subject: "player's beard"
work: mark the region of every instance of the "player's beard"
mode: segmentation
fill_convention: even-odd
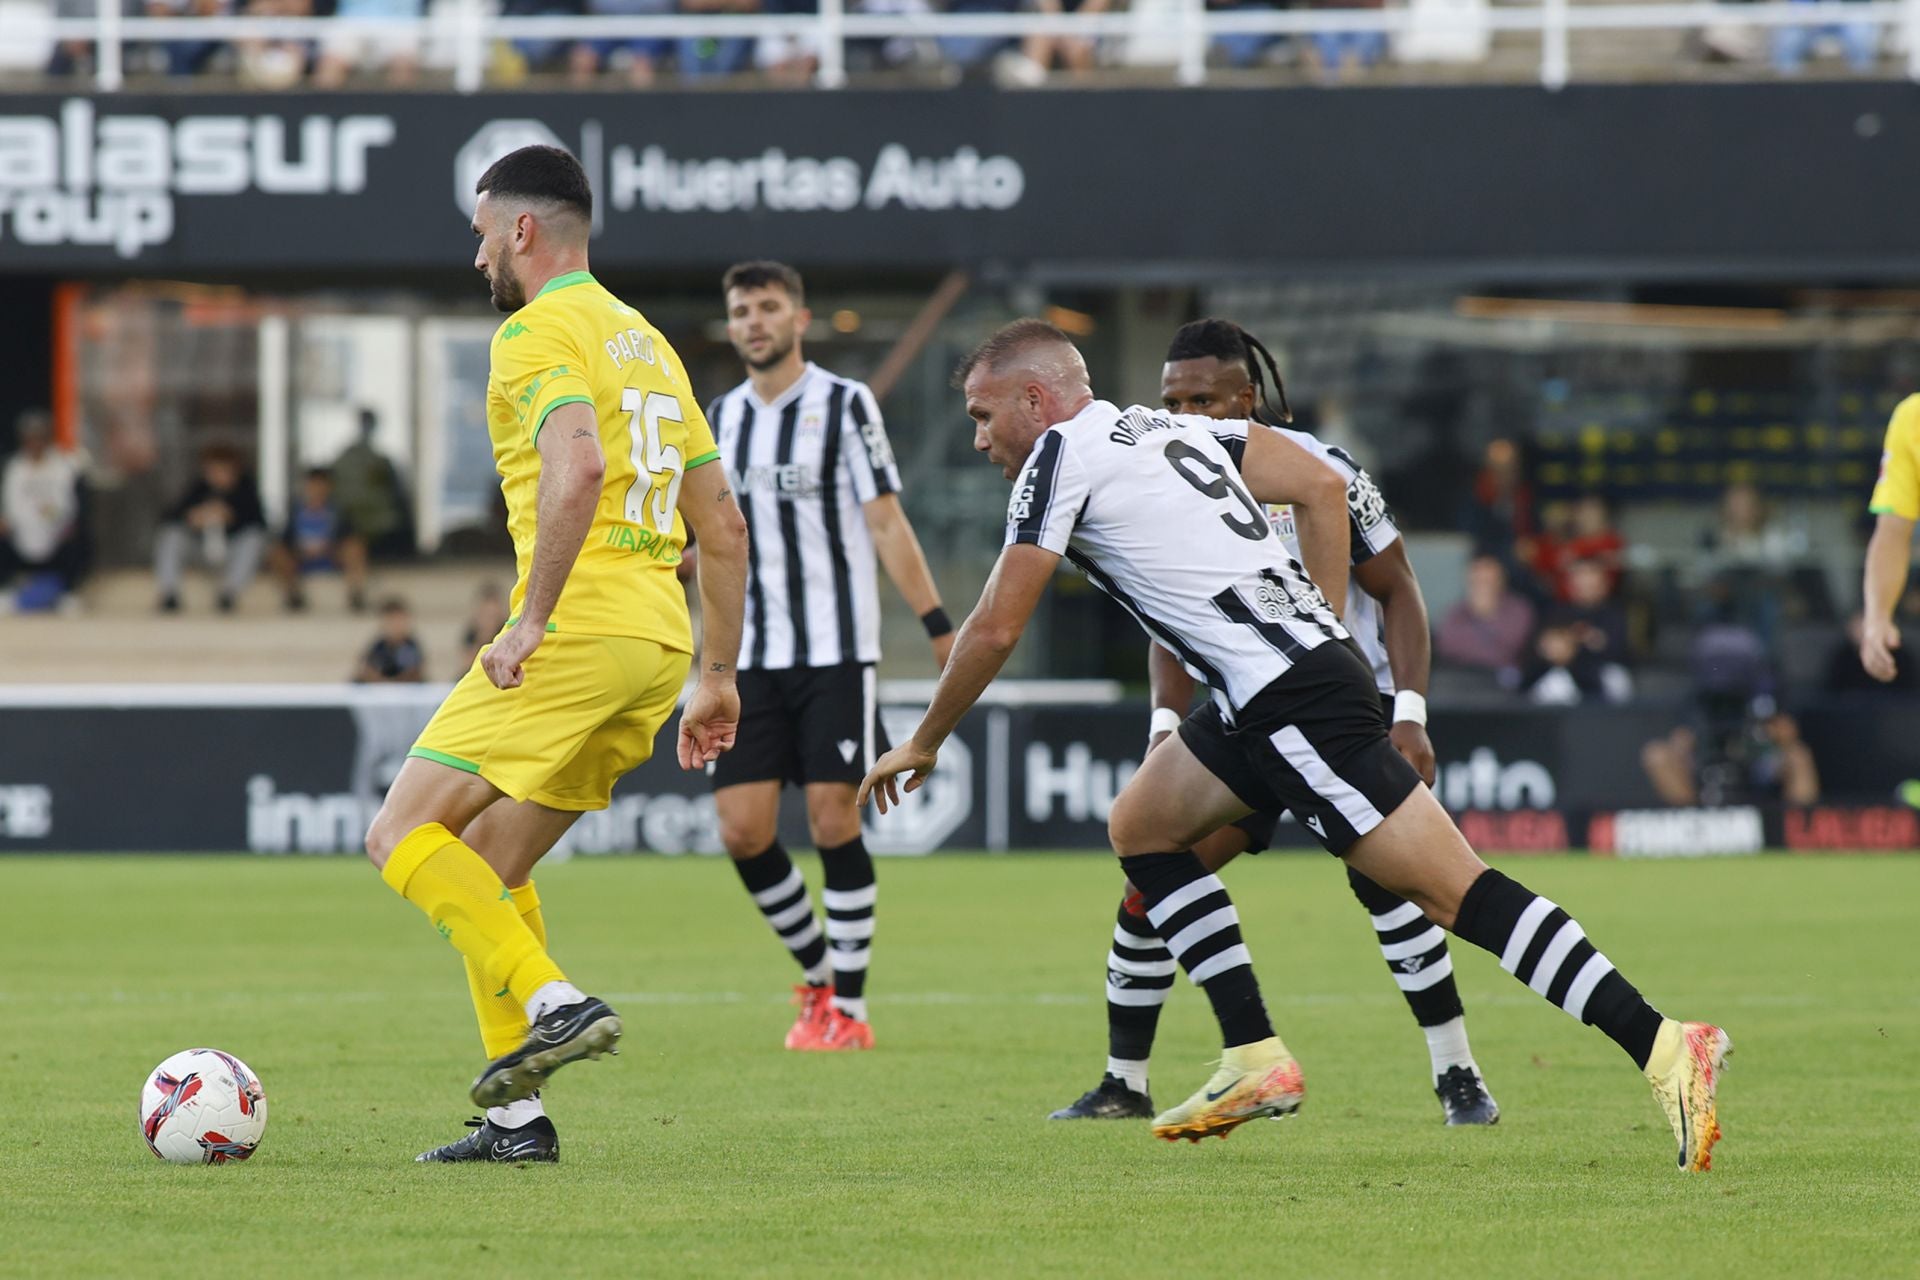
[[[526,304],[525,289],[504,260],[495,265],[488,277],[492,304],[499,312],[508,313],[516,311]]]
[[[761,372],[776,366],[786,359],[794,348],[795,338],[789,334],[784,341],[776,340],[768,349],[767,353],[757,360],[742,354],[743,360],[752,371]]]

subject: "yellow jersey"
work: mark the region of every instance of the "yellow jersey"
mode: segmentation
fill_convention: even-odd
[[[1869,501],[1872,514],[1891,514],[1909,520],[1920,520],[1920,394],[1908,396],[1895,408],[1886,433],[1879,477]]]
[[[713,436],[676,353],[647,319],[603,288],[587,271],[558,276],[502,324],[490,344],[488,424],[519,573],[509,607],[514,618],[522,611],[535,544],[537,495],[541,463],[536,441],[549,415],[563,404],[584,403],[593,408],[606,461],[603,487],[590,529],[550,619],[549,631],[644,638],[690,654],[693,646],[688,607],[675,571],[687,539],[677,501],[684,473],[720,457]]]

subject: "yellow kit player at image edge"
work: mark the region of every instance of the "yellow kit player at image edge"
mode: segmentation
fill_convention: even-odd
[[[1920,393],[1908,397],[1896,407],[1887,429],[1879,477],[1871,496],[1869,508],[1874,515],[1892,515],[1909,520],[1920,520]]]

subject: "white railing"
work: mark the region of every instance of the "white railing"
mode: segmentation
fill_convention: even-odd
[[[122,17],[116,0],[103,0],[100,15],[35,24],[41,38],[95,44],[95,87],[109,93],[123,87],[125,44],[255,40],[315,40],[331,35],[391,35],[410,30],[422,43],[453,47],[454,85],[464,93],[482,89],[489,43],[496,40],[561,40],[802,37],[818,54],[817,84],[830,90],[845,85],[845,41],[858,39],[1017,38],[1033,35],[1121,38],[1165,44],[1182,85],[1206,81],[1208,45],[1220,36],[1382,33],[1390,36],[1532,32],[1540,35],[1539,81],[1547,89],[1561,88],[1571,79],[1570,35],[1578,31],[1681,31],[1721,27],[1833,27],[1867,25],[1901,35],[1907,78],[1920,83],[1920,0],[1819,0],[1815,3],[1757,3],[1582,4],[1571,0],[1542,0],[1536,5],[1451,9],[1206,10],[1204,0],[1178,0],[1170,6],[1142,12],[885,15],[848,12],[844,0],[821,0],[818,14],[505,17],[490,14],[478,0],[457,0],[440,12],[415,20],[223,17]]]

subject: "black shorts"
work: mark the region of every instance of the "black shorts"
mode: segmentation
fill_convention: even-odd
[[[1349,645],[1329,643],[1315,649],[1285,675],[1261,692],[1240,712],[1239,727],[1229,730],[1211,701],[1194,712],[1179,728],[1183,741],[1203,765],[1255,812],[1234,823],[1262,849],[1269,843],[1278,811],[1288,809],[1333,854],[1340,855],[1399,806],[1421,781],[1416,772],[1390,744],[1386,714],[1370,668]]]
[[[874,666],[853,662],[834,666],[740,671],[738,678],[742,714],[735,746],[717,759],[710,776],[715,789],[742,783],[774,780],[802,785],[815,782],[858,784],[889,745],[878,717]]]

